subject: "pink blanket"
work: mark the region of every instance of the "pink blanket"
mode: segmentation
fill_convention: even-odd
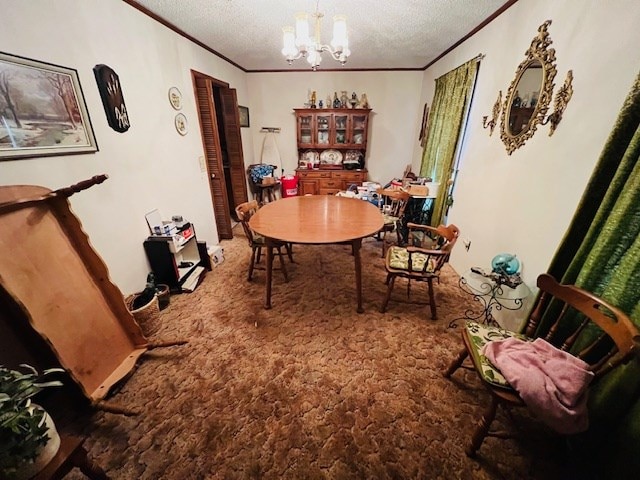
[[[488,342],[483,348],[482,352],[520,395],[527,406],[545,423],[561,434],[572,434],[584,431],[588,428],[588,417],[586,405],[587,397],[587,388],[594,374],[588,370],[588,364],[566,352],[562,351],[540,338],[528,342],[513,337],[504,340]]]

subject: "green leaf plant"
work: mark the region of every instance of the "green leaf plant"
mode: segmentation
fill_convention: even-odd
[[[32,404],[31,398],[44,389],[50,387],[61,386],[62,382],[55,380],[51,381],[47,380],[50,375],[65,371],[59,368],[47,369],[41,374],[30,365],[23,364],[19,366],[27,373],[9,369],[0,364],[0,478],[11,478],[27,462],[34,462],[40,450],[48,441],[47,428],[45,424],[46,411]]]

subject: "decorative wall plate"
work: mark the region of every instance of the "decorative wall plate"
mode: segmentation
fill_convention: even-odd
[[[333,165],[338,165],[342,163],[343,158],[342,153],[337,150],[329,149],[324,151],[320,155],[320,164]]]
[[[317,165],[319,162],[319,155],[317,151],[313,150],[309,150],[307,151],[306,151],[301,154],[300,163],[305,165],[303,166],[308,166],[309,163],[313,166]]]
[[[355,150],[349,150],[345,152],[344,162],[359,162],[362,155],[361,151]]]
[[[175,117],[174,121],[176,129],[180,135],[185,136],[188,132],[188,124],[187,119],[185,115],[181,113],[178,113]]]
[[[177,87],[171,87],[168,93],[170,102],[172,106],[175,110],[180,110],[182,107],[182,95],[180,91],[179,91]]]

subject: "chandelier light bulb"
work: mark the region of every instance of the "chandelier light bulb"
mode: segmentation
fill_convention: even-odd
[[[346,18],[343,14],[334,16],[333,34],[333,38],[331,44],[337,54],[341,53],[343,49],[347,46],[348,41],[347,39]]]
[[[311,43],[309,33],[308,14],[304,13],[297,13],[296,16],[296,33],[295,44],[301,52],[306,51]]]
[[[317,68],[320,64],[322,60],[321,53],[313,49],[308,52],[307,59],[308,62],[311,66],[313,70],[316,70]]]
[[[289,62],[293,61],[293,60],[299,52],[295,45],[295,41],[294,28],[290,26],[286,27],[283,27],[283,46],[282,53]]]

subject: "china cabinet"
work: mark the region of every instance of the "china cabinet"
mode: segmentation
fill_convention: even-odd
[[[297,129],[297,143],[300,156],[308,149],[316,149],[320,155],[323,150],[330,149],[342,150],[343,155],[345,150],[357,150],[361,152],[363,159],[366,151],[368,126],[370,109],[294,109],[296,115]]]
[[[297,173],[300,180],[299,195],[316,194],[333,194],[346,189],[352,184],[361,185],[366,179],[365,160],[370,109],[329,108],[331,109],[295,109],[297,132],[297,143],[299,166]]]

